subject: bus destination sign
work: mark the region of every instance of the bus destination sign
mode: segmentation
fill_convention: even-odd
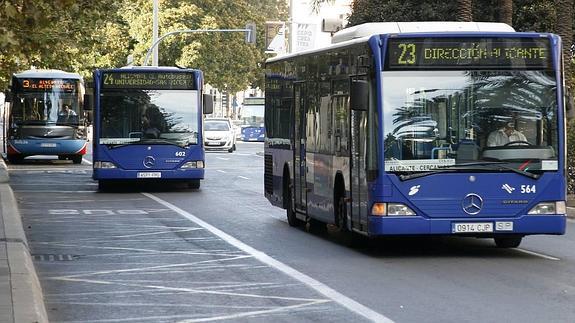
[[[17,81],[20,87],[23,91],[51,91],[56,90],[66,92],[74,92],[77,87],[78,80],[72,79],[53,79],[31,78],[16,78]]]
[[[504,69],[508,68],[539,69],[551,69],[551,57],[549,40],[545,38],[435,38],[391,38],[389,42],[386,65],[387,70],[414,69],[418,70],[435,69],[483,69],[487,68]]]
[[[164,89],[185,90],[192,89],[196,89],[194,78],[192,73],[164,72],[139,72],[135,73],[131,72],[104,72],[102,80],[102,88],[111,89],[155,89],[159,90]]]

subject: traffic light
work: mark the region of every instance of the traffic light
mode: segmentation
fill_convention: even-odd
[[[256,24],[254,23],[248,23],[247,25],[246,23],[245,41],[246,43],[255,45],[256,43]]]
[[[223,92],[222,95],[222,107],[224,108],[228,108],[228,101],[229,97],[228,92]]]

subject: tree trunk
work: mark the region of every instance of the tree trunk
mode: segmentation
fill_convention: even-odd
[[[458,21],[469,22],[473,20],[472,17],[472,0],[457,0],[457,4],[456,21]]]
[[[511,0],[499,0],[500,21],[509,25],[512,26],[513,5],[513,1]]]

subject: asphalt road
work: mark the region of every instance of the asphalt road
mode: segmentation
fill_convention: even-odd
[[[570,219],[566,236],[534,236],[525,238],[519,250],[496,249],[492,241],[468,238],[394,239],[373,241],[357,249],[347,248],[331,233],[314,234],[287,226],[284,211],[271,206],[263,196],[263,145],[255,143],[239,143],[236,153],[208,153],[206,178],[199,191],[176,186],[127,188],[120,192],[98,193],[96,183],[92,181],[89,157],[81,166],[59,161],[34,160],[21,165],[10,165],[11,185],[19,202],[22,218],[43,288],[50,322],[191,322],[224,320],[250,322],[347,322],[351,321],[444,322],[449,321],[568,322],[575,316],[575,225]]]

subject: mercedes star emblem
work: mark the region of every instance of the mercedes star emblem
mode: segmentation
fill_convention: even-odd
[[[144,159],[143,163],[144,167],[149,168],[153,167],[155,165],[155,161],[154,157],[150,156],[146,156]]]
[[[466,195],[462,202],[462,205],[463,211],[470,215],[474,215],[479,213],[481,210],[483,206],[483,199],[478,195],[473,193],[469,193],[471,194]]]

